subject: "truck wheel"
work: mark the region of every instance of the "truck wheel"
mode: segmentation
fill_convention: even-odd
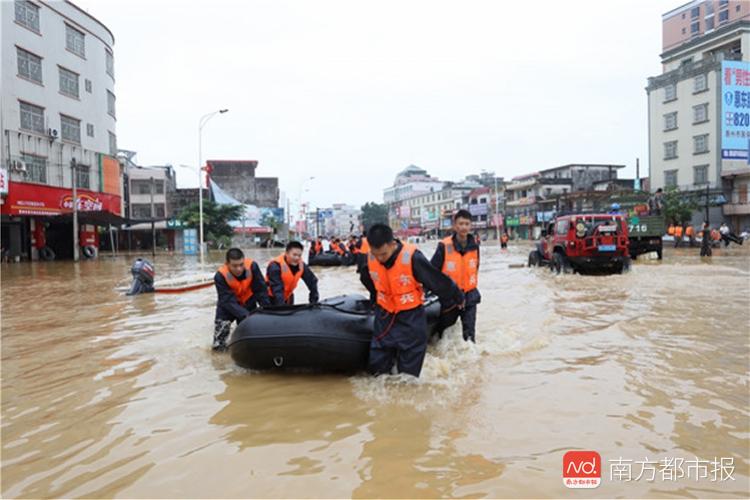
[[[534,250],[529,253],[528,259],[528,263],[529,267],[534,267],[539,266],[541,261],[541,257],[539,254],[538,250]]]
[[[572,272],[572,268],[569,261],[566,256],[559,252],[555,252],[552,259],[551,268],[556,274],[565,273],[563,274],[568,274]]]

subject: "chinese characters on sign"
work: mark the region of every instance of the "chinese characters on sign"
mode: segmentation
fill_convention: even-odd
[[[750,145],[750,63],[741,61],[722,61],[722,99],[721,146],[723,159],[738,160],[746,159],[750,161],[749,155]]]
[[[734,480],[734,457],[716,457],[712,460],[695,458],[690,460],[677,457],[665,457],[659,460],[650,460],[646,457],[642,460],[625,459],[621,457],[608,460],[610,467],[609,475],[611,481],[674,481],[685,478],[697,481],[704,480],[715,482],[719,481]]]

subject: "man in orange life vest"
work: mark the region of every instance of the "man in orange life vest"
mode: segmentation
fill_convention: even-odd
[[[226,253],[225,264],[220,267],[214,277],[214,281],[218,296],[216,308],[213,350],[226,350],[226,339],[229,334],[232,322],[239,322],[258,306],[265,306],[271,304],[268,296],[265,281],[257,263],[246,257],[239,248],[231,248]]]
[[[370,247],[366,236],[362,234],[359,239],[355,246],[354,252],[355,258],[355,263],[357,267],[356,272],[361,274],[362,272],[367,270],[367,261],[370,251]]]
[[[465,307],[460,310],[456,307],[442,316],[438,330],[440,334],[446,328],[456,322],[460,315],[464,340],[475,342],[475,328],[477,304],[481,303],[481,296],[477,288],[479,264],[479,243],[471,233],[471,215],[469,211],[462,209],[455,214],[453,220],[453,234],[439,242],[431,261],[432,265],[440,270],[454,281],[465,294]]]
[[[323,246],[322,239],[319,235],[314,241],[311,241],[309,252],[309,259],[320,254],[323,252]]]
[[[395,362],[400,373],[406,373],[419,377],[428,341],[426,317],[423,305],[423,287],[439,296],[444,307],[463,307],[464,295],[453,281],[437,269],[433,267],[415,245],[402,243],[394,238],[390,226],[375,223],[368,231],[367,239],[370,247],[366,272],[360,273],[360,280],[375,299],[374,331],[370,346],[369,371],[374,374],[390,373]]]
[[[316,303],[318,299],[317,278],[310,269],[302,260],[303,245],[297,241],[290,241],[286,246],[285,252],[274,259],[268,264],[266,274],[271,300],[274,305],[291,305],[295,302],[293,293],[301,278],[309,288],[309,303]]]

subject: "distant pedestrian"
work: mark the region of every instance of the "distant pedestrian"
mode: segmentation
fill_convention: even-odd
[[[722,241],[725,243],[725,247],[729,245],[731,241],[740,245],[743,245],[743,240],[733,233],[730,229],[726,223],[722,223],[719,229]]]
[[[679,224],[674,226],[674,246],[675,248],[679,247],[682,242],[683,238],[683,225]]]

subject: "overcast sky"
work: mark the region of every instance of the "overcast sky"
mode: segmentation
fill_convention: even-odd
[[[299,197],[301,179],[314,175],[303,198],[316,206],[382,200],[382,191],[400,170],[413,162],[441,180],[456,180],[485,168],[507,178],[572,162],[626,164],[621,176],[633,177],[636,156],[641,158],[642,176],[648,171],[646,78],[660,73],[661,14],[681,4],[679,0],[505,1],[296,1],[76,0],[77,4],[106,24],[114,34],[118,147],[137,151],[139,164],[197,164],[197,122],[201,115],[226,106],[230,112],[216,117],[203,129],[204,159],[258,159],[258,176],[279,176],[281,189],[293,200]],[[197,186],[196,174],[177,168],[179,187]]]

